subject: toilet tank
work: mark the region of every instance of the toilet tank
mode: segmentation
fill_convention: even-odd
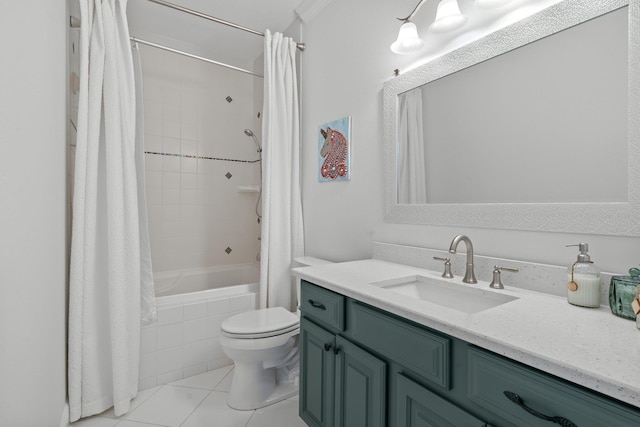
[[[292,267],[294,268],[299,267],[314,266],[319,265],[330,264],[333,262],[313,257],[305,256],[295,258]],[[301,279],[296,277],[296,299],[297,307],[299,307],[300,300],[300,291]],[[299,308],[297,310],[299,315]]]

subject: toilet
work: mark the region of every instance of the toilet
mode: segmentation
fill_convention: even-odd
[[[236,364],[227,402],[230,407],[240,410],[251,410],[267,406],[298,394],[299,351],[298,342],[300,322],[299,313],[293,313],[282,307],[274,307],[244,312],[228,318],[222,323],[220,341],[223,352]],[[327,261],[311,257],[295,258],[294,267],[298,267],[327,264]],[[298,302],[300,294],[300,285],[297,279],[296,286]]]

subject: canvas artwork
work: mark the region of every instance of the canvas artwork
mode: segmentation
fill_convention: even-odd
[[[351,117],[344,117],[324,124],[319,127],[318,138],[319,160],[319,173],[318,177],[320,182],[346,181],[350,180],[350,155],[351,133]]]

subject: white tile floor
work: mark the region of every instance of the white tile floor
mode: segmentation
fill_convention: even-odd
[[[298,417],[298,397],[296,396],[270,406],[253,411],[239,411],[229,408],[226,403],[229,388],[233,373],[232,366],[228,366],[140,392],[132,404],[132,408],[128,414],[118,418],[109,410],[99,415],[83,419],[71,425],[75,427],[277,427],[306,427],[305,423]]]

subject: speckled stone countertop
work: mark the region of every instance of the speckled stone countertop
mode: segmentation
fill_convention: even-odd
[[[508,286],[502,290],[494,290],[488,287],[488,281],[472,285],[462,283],[460,276],[449,280],[462,286],[478,288],[490,293],[495,292],[517,297],[517,299],[490,309],[470,314],[396,293],[372,284],[378,282],[417,275],[439,277],[438,272],[372,259],[366,260],[296,268],[292,270],[294,275],[320,286],[411,320],[496,353],[625,402],[640,408],[640,332],[634,322],[612,315],[608,307],[593,309],[579,307],[568,304],[566,298]]]

